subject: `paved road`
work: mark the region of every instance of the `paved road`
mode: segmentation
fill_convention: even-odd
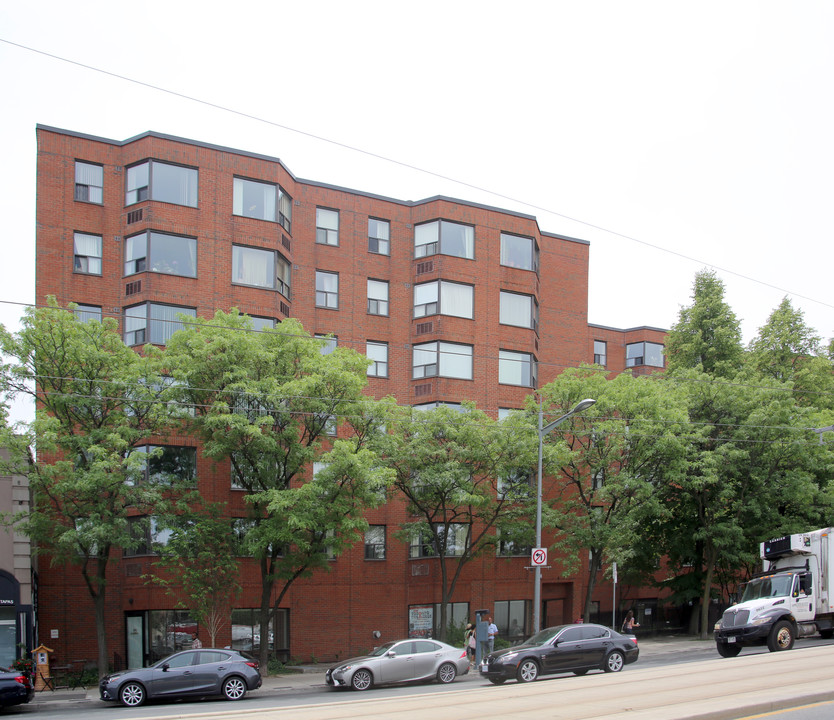
[[[641,660],[618,675],[592,673],[583,677],[559,676],[528,685],[509,684],[495,688],[473,673],[450,686],[424,685],[377,689],[364,693],[330,691],[324,686],[322,672],[266,679],[265,686],[237,705],[218,701],[151,705],[137,709],[117,708],[98,700],[95,691],[74,694],[72,701],[57,702],[57,695],[39,694],[36,705],[21,708],[21,713],[37,712],[47,714],[51,720],[78,720],[80,712],[91,718],[130,720],[167,717],[216,718],[263,720],[291,717],[295,720],[339,720],[343,718],[431,718],[435,720],[485,715],[492,718],[515,717],[529,712],[533,717],[578,720],[585,717],[612,720],[674,720],[678,718],[737,718],[809,702],[834,699],[834,642],[802,640],[792,652],[774,654],[746,649],[738,658],[718,659],[713,643],[683,638],[666,642],[650,641],[641,644]],[[786,715],[784,720],[806,720],[805,715]],[[830,666],[823,678],[812,674]]]

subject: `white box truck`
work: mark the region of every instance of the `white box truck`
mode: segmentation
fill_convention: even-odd
[[[713,629],[718,653],[723,657],[735,657],[743,646],[766,645],[771,652],[791,649],[796,638],[819,634],[826,639],[834,635],[834,600],[832,584],[834,573],[833,541],[834,527],[772,539],[760,544],[760,555],[764,562],[764,571],[756,575],[746,584],[740,601],[726,610]]]

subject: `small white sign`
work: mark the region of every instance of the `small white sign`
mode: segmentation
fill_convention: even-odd
[[[545,566],[547,563],[547,548],[533,548],[531,556],[531,561],[533,566]]]
[[[58,639],[59,637],[59,630],[57,629],[51,629],[50,634],[50,638],[53,639]]]

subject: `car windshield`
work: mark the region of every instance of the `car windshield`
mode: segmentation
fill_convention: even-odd
[[[390,642],[377,647],[369,653],[369,656],[382,656],[395,645],[398,643],[394,642]]]
[[[551,641],[565,626],[555,626],[557,627],[546,628],[531,637],[522,644],[526,646],[536,646],[545,644]]]
[[[746,585],[741,602],[763,598],[778,597],[789,596],[791,589],[793,576],[789,574],[787,575],[778,575],[753,579]]]

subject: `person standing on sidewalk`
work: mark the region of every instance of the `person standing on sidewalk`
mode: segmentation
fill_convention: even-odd
[[[193,632],[192,636],[191,649],[199,649],[203,647],[197,632]]]
[[[487,644],[488,648],[488,652],[492,652],[494,649],[494,645],[495,639],[498,633],[498,629],[496,624],[494,622],[492,616],[487,616],[488,628],[488,639]]]

